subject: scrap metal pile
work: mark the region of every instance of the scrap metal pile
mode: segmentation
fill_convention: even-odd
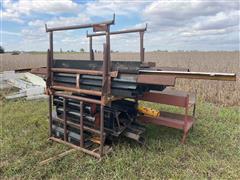
[[[47,70],[47,90],[49,97],[49,119],[50,139],[58,142],[63,143],[99,158],[111,151],[111,145],[114,140],[122,136],[135,140],[140,143],[144,143],[145,119],[150,123],[182,129],[184,130],[183,142],[184,142],[188,131],[193,125],[194,117],[165,113],[145,107],[139,107],[138,100],[143,100],[185,107],[189,100],[188,94],[183,96],[178,93],[169,93],[165,92],[165,88],[169,86],[174,86],[176,78],[187,78],[234,81],[236,78],[235,74],[219,73],[211,73],[191,72],[187,69],[156,67],[154,63],[144,63],[144,57],[143,36],[147,28],[135,29],[111,32],[109,27],[114,24],[115,18],[112,20],[98,23],[64,27],[50,28],[46,27],[46,32],[49,32],[50,46],[48,51]],[[90,51],[90,60],[78,60],[54,59],[53,54],[53,32],[58,31],[78,29],[93,28],[93,32],[99,32],[94,34],[88,34]],[[110,52],[110,36],[120,34],[136,32],[140,34],[140,61],[111,61]],[[92,41],[94,36],[106,36],[106,41],[104,44],[103,61],[95,61],[92,46]]]

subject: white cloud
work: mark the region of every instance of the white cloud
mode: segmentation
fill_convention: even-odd
[[[1,34],[4,35],[17,36],[21,36],[21,34],[16,32],[6,31],[1,30]]]
[[[201,20],[207,20],[207,16],[212,16],[217,14],[220,12],[229,12],[234,11],[239,9],[239,3],[236,1],[228,1],[230,2],[222,1],[200,1],[192,0],[190,1],[156,1],[150,4],[144,9],[143,18],[146,21],[150,21],[151,25],[158,28],[159,27],[165,28],[165,27],[169,28],[170,27],[177,27],[185,25],[185,26],[190,24],[196,20],[201,17],[205,17],[206,18]]]
[[[114,13],[116,13],[116,15],[129,15],[132,13],[140,13],[139,10],[146,2],[142,1],[124,1],[114,0],[110,1],[102,0],[97,0],[99,1],[91,2],[87,3],[86,6],[85,12],[90,15],[95,16],[102,16],[111,15]]]
[[[11,21],[22,22],[22,17],[28,15],[28,17],[32,13],[49,14],[68,13],[72,13],[80,10],[80,5],[70,0],[50,0],[52,1],[45,0],[20,0],[18,1],[4,0],[2,6],[3,6],[3,10],[2,14],[3,20],[7,21]]]
[[[220,12],[213,16],[207,17],[209,18],[204,19],[201,21],[194,24],[193,28],[199,30],[213,30],[225,28],[229,27],[236,26],[239,24],[240,10],[239,11],[221,12]]]
[[[21,0],[17,1],[9,0],[3,0],[3,9],[2,14],[3,20],[14,21],[20,23],[27,22],[20,32],[20,34],[26,44],[29,42],[35,42],[39,44],[47,44],[48,35],[45,31],[45,23],[49,27],[66,26],[91,22],[99,19],[98,17],[107,19],[111,18],[113,13],[116,13],[117,20],[114,28],[123,29],[133,28],[140,27],[145,27],[145,23],[148,23],[148,30],[145,35],[145,42],[146,51],[160,49],[164,50],[166,49],[173,50],[184,49],[191,50],[191,48],[203,50],[204,48],[208,49],[227,48],[236,49],[239,42],[239,36],[236,35],[239,33],[239,1],[192,0],[152,1],[121,1],[117,0],[111,1],[104,1],[102,0],[76,3],[76,1],[66,0],[53,0],[49,1],[41,0]],[[79,46],[88,48],[88,40],[84,38],[86,34],[79,34],[72,31],[67,31],[62,34],[54,33],[55,47],[66,49],[79,49]],[[112,42],[111,46],[114,50],[139,51],[139,34],[120,35],[110,37]],[[102,50],[102,44],[105,40],[104,37],[94,37],[94,45],[98,50]],[[125,23],[120,24],[118,20]],[[42,45],[38,47],[48,47]]]
[[[71,17],[65,17],[59,16],[61,17],[55,17],[50,20],[42,20],[38,19],[33,21],[28,22],[28,25],[31,27],[40,27],[44,28],[44,25],[47,24],[49,28],[50,27],[54,27],[61,26],[73,25],[85,23],[90,21],[90,18],[82,14],[78,14],[77,16]]]

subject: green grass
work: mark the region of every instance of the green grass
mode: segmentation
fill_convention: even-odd
[[[47,165],[40,166],[39,162],[69,149],[66,145],[51,142],[47,140],[48,136],[47,101],[29,101],[19,100],[17,101],[4,101],[1,110],[1,154],[0,179],[18,178],[27,179],[71,179],[81,178],[92,179],[193,179],[240,179],[240,124],[238,107],[218,107],[214,105],[205,103],[199,103],[197,109],[197,123],[193,130],[190,134],[185,145],[181,145],[180,142],[182,135],[181,131],[163,127],[159,127],[151,125],[147,127],[146,140],[147,147],[142,147],[133,142],[126,139],[121,139],[119,143],[114,146],[114,150],[111,155],[104,157],[101,162],[96,159],[81,152],[75,152],[66,156],[63,158],[52,162]],[[176,111],[172,107],[171,110]]]

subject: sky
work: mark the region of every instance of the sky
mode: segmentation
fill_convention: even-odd
[[[177,50],[190,51],[194,50],[203,51],[232,51],[239,50],[240,14],[240,5],[238,0],[176,0],[144,1],[138,0],[127,1],[113,0],[109,1],[105,0],[87,1],[59,0],[1,0],[1,45],[7,51],[17,50],[24,51],[46,51],[48,48],[48,34],[45,30],[45,23],[49,27],[54,27],[70,25],[75,25],[112,19],[114,12],[116,16],[115,25],[111,25],[111,31],[142,27],[147,23],[148,27],[147,31],[144,36],[144,41],[145,51],[165,50],[172,51],[179,51]],[[74,30],[54,33],[54,51],[64,50],[63,51],[71,50],[78,51],[82,48],[88,51],[88,40],[86,37],[86,29],[82,30]],[[128,34],[111,36],[111,49],[115,51],[129,51],[131,52],[139,50],[139,33],[134,34]],[[102,50],[104,41],[104,37],[95,37],[93,40],[93,49]],[[88,32],[93,31],[88,28]]]

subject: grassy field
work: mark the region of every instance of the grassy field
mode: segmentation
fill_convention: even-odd
[[[75,179],[79,178],[90,179],[191,179],[240,179],[240,136],[239,113],[239,107],[225,107],[217,106],[212,104],[199,102],[197,109],[197,123],[194,129],[190,134],[185,145],[179,144],[183,132],[163,127],[148,126],[146,136],[146,147],[142,147],[126,139],[121,139],[119,143],[113,146],[114,150],[112,154],[99,161],[80,152],[75,152],[59,160],[54,161],[47,165],[40,166],[39,162],[53,156],[56,153],[60,153],[65,151],[69,148],[57,143],[53,143],[47,140],[48,136],[47,101],[29,101],[19,100],[17,101],[1,101],[1,140],[1,154],[0,179],[13,179],[17,178],[32,179]],[[167,107],[155,107],[163,109]],[[175,109],[170,109],[173,111],[179,111]]]

